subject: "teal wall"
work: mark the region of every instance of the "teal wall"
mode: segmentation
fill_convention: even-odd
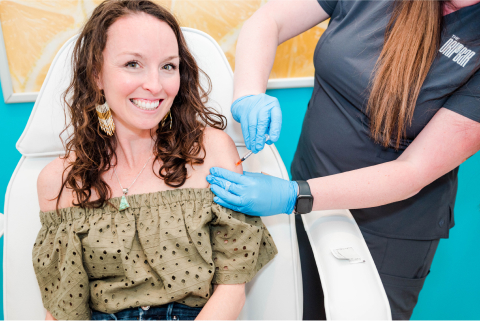
[[[480,175],[480,153],[465,162],[461,167],[459,177],[459,188],[455,210],[456,222],[456,227],[452,229],[450,239],[441,241],[429,275],[412,318],[421,320],[430,319],[480,319],[480,310],[478,302],[480,298],[480,282],[478,246],[480,242]],[[2,138],[0,147],[3,152],[2,157],[2,169],[0,173],[0,195],[4,195],[10,178],[21,155],[15,148],[15,144],[22,133],[34,103],[6,104],[0,91],[0,118],[2,122]],[[283,112],[283,124],[280,140],[276,145],[289,171],[300,132],[302,121],[312,91],[311,87],[295,89],[271,90],[267,93],[278,98],[281,104]],[[0,267],[3,267],[3,237],[0,241]],[[0,197],[0,212],[4,212],[4,197]],[[0,318],[3,319],[3,305],[0,309]],[[3,293],[0,293],[0,300],[3,304]],[[4,284],[1,277],[0,284]]]

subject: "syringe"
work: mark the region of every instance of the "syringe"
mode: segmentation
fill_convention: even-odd
[[[238,166],[239,165],[244,161],[250,156],[254,153],[251,151],[250,151],[245,155],[237,162],[235,166]],[[270,138],[268,134],[266,134],[265,137],[267,142]]]

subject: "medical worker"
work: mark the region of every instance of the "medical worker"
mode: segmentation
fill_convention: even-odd
[[[233,116],[241,125],[247,148],[256,153],[279,138],[282,120],[280,107],[277,99],[264,94],[278,45],[330,18],[329,26],[320,39],[314,53],[315,76],[313,93],[309,103],[291,170],[293,182],[262,174],[246,173],[242,175],[218,168],[212,168],[208,180],[219,204],[243,213],[262,216],[284,213],[304,214],[313,210],[350,209],[362,232],[378,270],[387,294],[394,320],[410,318],[427,275],[440,239],[447,238],[454,223],[453,211],[456,197],[458,166],[480,149],[480,4],[478,0],[426,1],[371,1],[281,0],[268,2],[245,23],[237,42]],[[301,219],[297,216],[296,224],[301,255],[304,296],[304,319],[320,319],[326,317],[318,302],[322,302],[322,290],[313,256]],[[265,143],[265,134],[269,134],[270,140]]]

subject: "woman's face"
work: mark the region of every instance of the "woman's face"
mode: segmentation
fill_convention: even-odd
[[[99,87],[104,90],[106,100],[112,111],[117,132],[125,130],[137,134],[146,133],[157,126],[170,109],[180,86],[179,57],[177,41],[173,30],[164,22],[148,14],[140,13],[122,17],[112,24],[107,33],[107,42],[103,54],[103,66],[99,76],[98,83]]]

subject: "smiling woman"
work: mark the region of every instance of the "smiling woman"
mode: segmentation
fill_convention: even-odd
[[[42,226],[33,249],[33,262],[48,318],[65,319],[134,319],[140,316],[145,319],[236,319],[244,304],[246,283],[276,254],[276,248],[263,222],[215,204],[205,179],[211,167],[216,166],[240,172],[243,168],[233,166],[239,158],[233,140],[221,130],[225,127],[225,117],[205,107],[208,91],[201,88],[199,81],[199,68],[188,50],[178,24],[168,11],[149,1],[105,1],[96,9],[80,34],[73,53],[73,79],[64,96],[73,132],[66,142],[66,155],[55,160],[44,168],[37,180]]]

